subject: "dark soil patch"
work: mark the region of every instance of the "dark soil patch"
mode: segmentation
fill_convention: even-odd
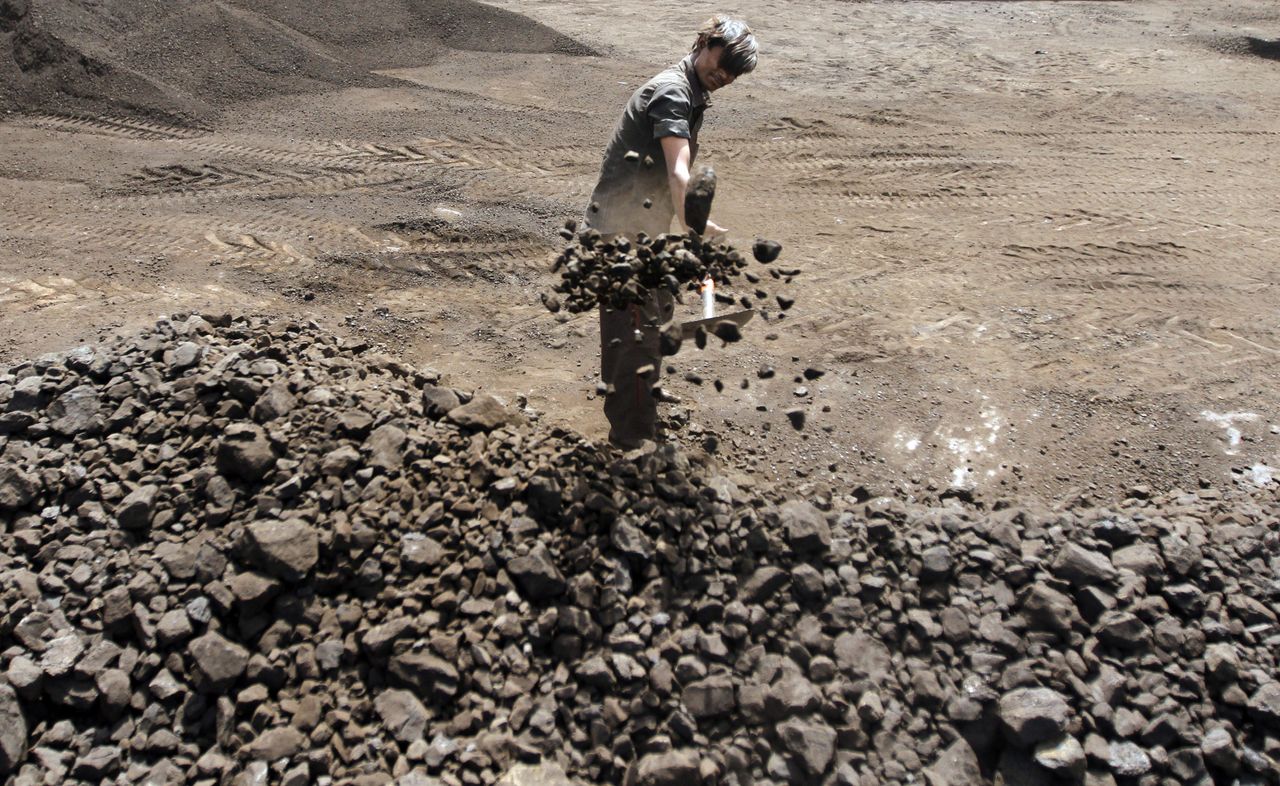
[[[1213,38],[1209,43],[1210,48],[1223,54],[1246,57],[1250,56],[1273,60],[1280,60],[1280,39],[1269,40],[1250,36],[1234,36]]]
[[[1256,56],[1272,60],[1280,60],[1280,39],[1269,40],[1252,37],[1245,38],[1250,53]]]

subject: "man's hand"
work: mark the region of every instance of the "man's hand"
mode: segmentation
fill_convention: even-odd
[[[686,232],[688,228],[685,213],[685,194],[690,178],[691,149],[688,139],[677,137],[662,137],[661,142],[667,163],[669,187],[672,195],[672,201],[679,224]],[[723,236],[727,234],[726,229],[708,219],[703,235],[708,236]]]

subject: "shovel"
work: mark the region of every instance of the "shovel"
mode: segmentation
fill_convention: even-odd
[[[698,172],[690,181],[687,187],[684,202],[685,221],[690,230],[702,236],[705,231],[716,189],[716,176],[713,168],[704,166]],[[743,310],[715,316],[715,304],[714,297],[708,297],[704,302],[704,317],[698,320],[682,322],[682,335],[685,340],[693,338],[700,326],[710,333],[717,322],[730,321],[741,327],[751,320],[754,315],[754,310]]]

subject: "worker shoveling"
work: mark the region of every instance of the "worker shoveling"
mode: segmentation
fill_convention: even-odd
[[[561,276],[552,293],[544,293],[541,300],[550,311],[580,313],[602,309],[613,312],[628,311],[636,315],[633,326],[636,351],[647,350],[649,362],[638,365],[637,398],[647,397],[657,377],[659,357],[676,355],[686,340],[693,339],[700,350],[705,348],[710,337],[719,338],[722,346],[742,340],[742,329],[759,311],[766,320],[772,317],[766,305],[777,301],[780,310],[772,318],[780,318],[794,301],[784,294],[770,292],[768,279],[787,284],[801,271],[767,267],[767,277],[751,272],[749,258],[731,245],[706,238],[699,231],[705,228],[715,190],[715,172],[705,166],[690,182],[684,205],[690,231],[686,234],[636,235],[635,239],[622,235],[607,237],[592,228],[580,229],[576,221],[568,221],[560,234],[572,243],[557,256],[552,269]],[[643,306],[661,298],[681,304],[684,293],[700,293],[701,316],[685,320]],[[751,253],[759,264],[768,265],[776,260],[782,249],[776,241],[756,240]],[[607,369],[602,369],[606,410],[620,394]],[[627,351],[624,337],[602,337],[602,348]],[[751,287],[750,295],[730,296],[725,291],[740,283]],[[740,309],[717,315],[717,304],[739,305]],[[649,348],[645,337],[656,333],[656,342]],[[630,448],[625,440],[615,440]]]
[[[709,218],[717,183],[711,169],[693,170],[700,148],[699,136],[710,95],[756,69],[759,45],[745,20],[716,14],[697,31],[688,55],[635,89],[623,109],[604,153],[600,174],[583,218],[587,228],[600,236],[580,235],[578,241],[590,247],[606,242],[594,263],[567,265],[561,291],[570,294],[578,310],[599,308],[601,339],[600,368],[610,443],[628,450],[659,439],[657,401],[673,399],[658,387],[665,355],[676,353],[687,332],[675,320],[676,297],[683,288],[709,290],[740,272],[746,261],[729,247],[703,243],[703,238],[724,237],[729,230]],[[688,331],[703,349],[709,330],[727,344],[739,340],[747,313],[716,320],[712,293],[712,314],[702,315],[710,324],[691,326]],[[664,239],[674,223],[688,237],[682,248],[667,248],[683,242]],[[751,298],[744,298],[744,311],[753,308]]]
[[[742,310],[717,316],[704,300],[703,317],[684,324],[712,327],[724,320],[743,326],[754,316],[758,305],[778,298],[764,288],[769,285],[761,275],[751,272],[747,258],[734,246],[703,237],[694,227],[688,234],[662,234],[652,237],[640,232],[634,239],[624,236],[607,237],[592,229],[580,229],[577,221],[569,220],[560,235],[571,242],[557,257],[551,268],[562,276],[551,292],[542,294],[542,301],[553,314],[563,309],[578,314],[604,306],[621,309],[644,302],[653,292],[664,291],[679,299],[684,292],[702,292],[709,280],[717,302],[741,304]],[[714,172],[706,167],[692,184],[685,205],[691,206],[702,200],[708,203],[714,194]],[[763,265],[776,261],[782,247],[774,241],[758,240],[753,247],[753,257]],[[733,298],[721,292],[740,278],[755,289],[750,297]],[[767,276],[788,284],[800,271],[769,268]],[[782,296],[780,301],[789,308],[792,301]],[[712,184],[709,191],[703,190],[708,179]],[[706,208],[702,208],[704,225]]]

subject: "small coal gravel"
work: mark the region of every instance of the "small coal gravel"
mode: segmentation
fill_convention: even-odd
[[[659,786],[682,784],[1275,784],[1280,767],[1280,504],[1273,492],[1225,500],[1212,489],[1158,493],[1142,487],[1115,509],[1002,504],[992,511],[955,499],[931,508],[863,492],[800,499],[723,475],[704,458],[666,446],[621,454],[485,395],[445,386],[439,376],[305,324],[190,315],[102,346],[52,355],[0,371],[0,774],[7,783],[288,784],[494,784],[516,764],[555,763],[581,782]]]

